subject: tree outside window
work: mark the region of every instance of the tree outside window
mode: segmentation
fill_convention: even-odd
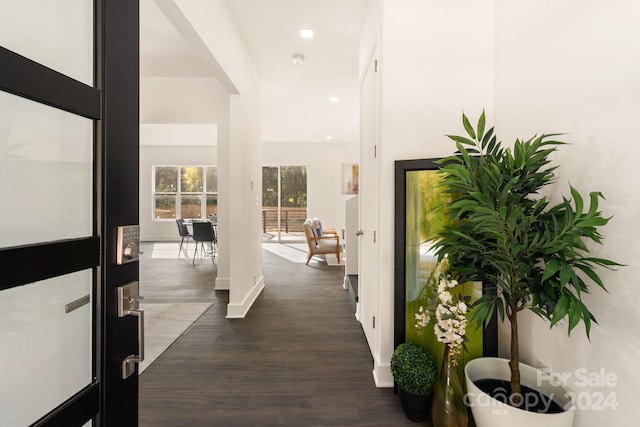
[[[217,214],[217,167],[213,166],[155,166],[153,170],[154,176],[154,208],[153,212],[154,220],[174,219],[178,217],[192,219],[207,217]]]

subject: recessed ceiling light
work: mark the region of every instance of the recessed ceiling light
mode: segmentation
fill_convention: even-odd
[[[295,65],[300,65],[304,63],[304,56],[300,54],[294,54],[292,58],[292,63]]]
[[[314,33],[313,29],[301,29],[300,32],[300,36],[301,38],[310,39],[314,37]]]
[[[339,98],[336,96],[332,96],[328,99],[332,102],[334,102],[334,103],[339,101]]]
[[[334,138],[330,135],[329,135],[325,137],[326,140],[330,140]]]

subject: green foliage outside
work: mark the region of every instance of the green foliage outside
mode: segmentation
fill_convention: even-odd
[[[155,193],[168,192],[176,192],[178,188],[177,175],[177,167],[156,167],[155,170]]]
[[[181,192],[203,192],[203,167],[181,167]]]
[[[297,167],[281,167],[281,207],[307,207],[307,174],[306,167]]]
[[[262,167],[262,183],[263,187],[262,191],[263,201],[263,207],[278,207],[278,167]]]
[[[159,219],[171,219],[176,218],[176,211],[177,201],[180,193],[180,211],[178,217],[187,218],[201,218],[203,198],[206,197],[206,217],[217,213],[217,194],[203,194],[204,185],[206,181],[206,193],[217,193],[217,167],[185,166],[181,167],[173,166],[154,167],[155,175],[155,197],[154,218]]]
[[[294,166],[286,167],[263,167],[263,173],[262,177],[263,183],[263,207],[278,207],[278,170],[280,170],[280,186],[281,193],[280,200],[282,208],[290,208],[307,207],[307,172],[306,167]]]

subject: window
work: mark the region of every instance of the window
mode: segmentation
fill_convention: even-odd
[[[153,190],[154,208],[153,212],[154,220],[171,220],[177,218],[205,218],[217,214],[217,167],[213,166],[154,166],[153,171],[154,192]]]
[[[307,168],[303,166],[278,166],[274,167],[263,167],[263,189],[262,193],[263,199],[262,217],[263,239],[276,241],[301,239],[299,238],[305,234],[302,225],[307,216]]]

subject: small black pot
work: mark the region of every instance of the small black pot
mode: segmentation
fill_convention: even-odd
[[[398,395],[403,409],[407,418],[415,422],[422,422],[428,418],[431,410],[432,393],[424,395],[416,395],[408,392],[399,387],[398,388]]]

